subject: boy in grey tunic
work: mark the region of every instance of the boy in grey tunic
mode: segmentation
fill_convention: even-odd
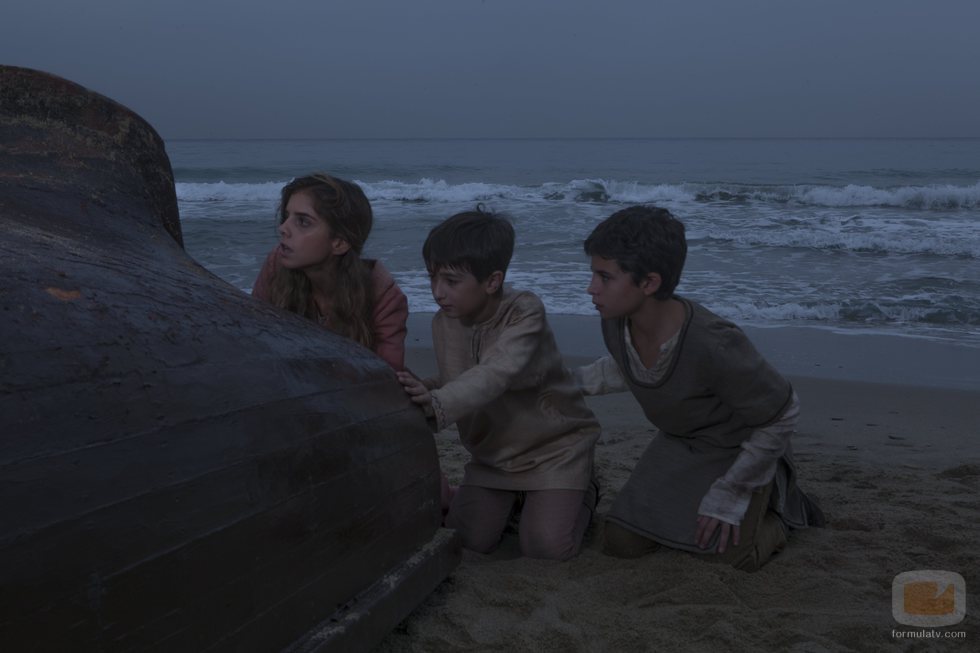
[[[607,515],[604,550],[612,555],[631,557],[650,552],[662,545],[712,556],[746,570],[757,569],[786,544],[786,527],[800,528],[822,524],[821,512],[796,485],[789,441],[798,417],[798,400],[790,384],[762,358],[739,328],[694,302],[674,294],[686,256],[684,226],[665,209],[637,206],[619,211],[596,227],[583,246],[592,260],[593,277],[588,290],[603,320],[601,333],[611,355],[577,371],[578,382],[587,395],[628,389],[637,398],[647,417],[659,430]]]

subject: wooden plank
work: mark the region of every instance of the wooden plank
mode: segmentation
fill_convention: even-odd
[[[405,618],[457,565],[461,557],[461,546],[455,531],[441,528],[432,541],[411,558],[380,578],[370,588],[353,599],[315,627],[306,635],[285,649],[282,653],[357,653],[369,650],[378,644],[391,629]]]

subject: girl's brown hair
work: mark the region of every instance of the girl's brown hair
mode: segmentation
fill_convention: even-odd
[[[322,173],[296,178],[282,189],[280,204],[277,213],[279,225],[287,219],[286,207],[291,196],[298,191],[308,192],[312,198],[315,212],[326,221],[332,234],[345,239],[351,248],[339,258],[335,288],[339,289],[332,298],[330,314],[326,316],[330,329],[370,348],[374,345],[373,318],[374,303],[371,268],[359,257],[372,227],[373,215],[370,204],[363,191],[357,184]],[[271,302],[275,305],[313,320],[320,319],[312,294],[312,284],[304,272],[280,267],[274,273],[270,286]]]

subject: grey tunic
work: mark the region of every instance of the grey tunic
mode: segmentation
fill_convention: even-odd
[[[791,385],[759,354],[739,328],[696,303],[677,297],[685,306],[686,318],[664,376],[655,383],[642,383],[630,372],[624,335],[625,320],[603,320],[602,329],[606,345],[649,420],[659,429],[614,503],[608,518],[634,531],[674,548],[702,552],[694,542],[699,504],[715,480],[725,475],[741,451],[741,445],[755,430],[778,420],[790,404],[793,393]],[[803,528],[817,517],[808,499],[797,486],[792,462],[788,453],[779,460],[770,505],[790,527]]]

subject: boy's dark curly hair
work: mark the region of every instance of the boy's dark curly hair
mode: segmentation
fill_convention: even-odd
[[[661,276],[661,286],[653,296],[664,301],[672,296],[680,278],[686,258],[687,248],[684,225],[666,209],[653,206],[632,206],[616,212],[598,225],[584,242],[584,249],[586,254],[616,261],[623,270],[630,273],[635,283],[639,284],[648,273],[655,272]]]
[[[515,233],[509,220],[501,214],[484,210],[481,204],[475,210],[458,213],[445,220],[430,231],[424,243],[422,253],[428,271],[432,274],[443,268],[452,268],[470,272],[481,282],[485,280],[495,271],[506,272],[514,251]]]

